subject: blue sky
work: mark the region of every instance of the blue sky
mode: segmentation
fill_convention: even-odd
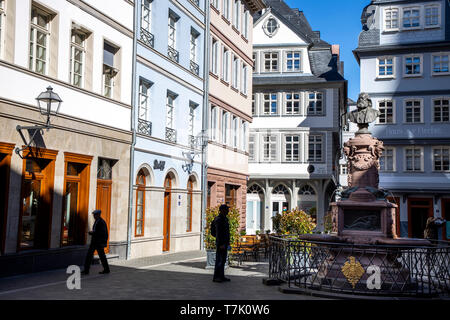
[[[358,37],[361,30],[361,24],[360,19],[363,8],[370,3],[370,0],[283,0],[292,8],[297,8],[303,11],[313,30],[321,32],[321,38],[331,44],[340,44],[341,59],[344,63],[344,69],[345,77],[348,81],[348,97],[356,101],[360,88],[360,71],[359,66],[352,52],[358,46]]]

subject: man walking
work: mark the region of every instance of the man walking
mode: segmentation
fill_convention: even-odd
[[[110,273],[108,262],[105,254],[104,249],[107,245],[108,236],[108,232],[106,222],[100,217],[101,213],[101,210],[94,210],[92,213],[95,220],[92,231],[89,231],[89,235],[92,235],[91,241],[86,258],[84,268],[83,274],[88,275],[90,267],[92,263],[94,251],[97,251],[102,264],[104,270],[98,273],[102,274],[106,274]]]
[[[227,216],[229,208],[226,204],[222,204],[219,208],[219,215],[214,219],[213,224],[214,229],[215,227],[216,241],[216,257],[213,281],[218,282],[230,281],[230,279],[224,276],[224,270],[227,257],[227,253],[230,243],[230,239],[229,222]]]

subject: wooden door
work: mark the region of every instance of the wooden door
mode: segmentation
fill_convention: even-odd
[[[433,206],[431,198],[408,198],[408,225],[409,237],[414,238],[423,238],[427,219],[433,216]]]
[[[108,233],[108,237],[107,246],[105,249],[105,253],[109,252],[110,227],[111,206],[111,202],[112,180],[107,180],[97,179],[97,192],[96,205],[96,209],[101,210],[101,217],[105,220],[107,227]]]
[[[170,228],[171,206],[171,191],[172,181],[170,177],[167,177],[165,181],[164,205],[164,211],[163,232],[163,251],[169,251],[170,249]]]

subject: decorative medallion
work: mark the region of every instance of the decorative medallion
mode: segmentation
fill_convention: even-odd
[[[269,17],[263,25],[263,29],[267,36],[272,37],[276,34],[279,28],[279,24],[278,24],[277,20],[272,17]]]
[[[360,263],[356,261],[355,257],[351,256],[349,258],[350,262],[348,261],[346,262],[342,268],[341,267],[342,272],[354,289],[356,285],[359,281],[364,273],[365,273],[364,269]]]

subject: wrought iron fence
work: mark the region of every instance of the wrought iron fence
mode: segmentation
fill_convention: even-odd
[[[196,75],[199,75],[199,65],[193,61],[191,59],[190,64],[190,71]]]
[[[179,61],[179,52],[175,49],[169,46],[168,49],[168,57],[172,60],[178,63]]]
[[[141,28],[141,32],[140,33],[141,37],[141,41],[142,41],[153,48],[154,46],[154,35],[147,30],[143,28]]]
[[[378,295],[413,296],[450,295],[450,242],[442,241],[433,242],[431,246],[422,246],[362,245],[346,243],[323,242],[297,239],[292,237],[270,236],[269,278],[279,280],[287,283],[288,287],[295,288],[355,294]]]
[[[166,140],[170,142],[176,143],[177,138],[177,134],[175,129],[170,128],[166,127]]]
[[[143,119],[138,119],[138,133],[146,135],[151,136],[152,132],[152,123]]]

